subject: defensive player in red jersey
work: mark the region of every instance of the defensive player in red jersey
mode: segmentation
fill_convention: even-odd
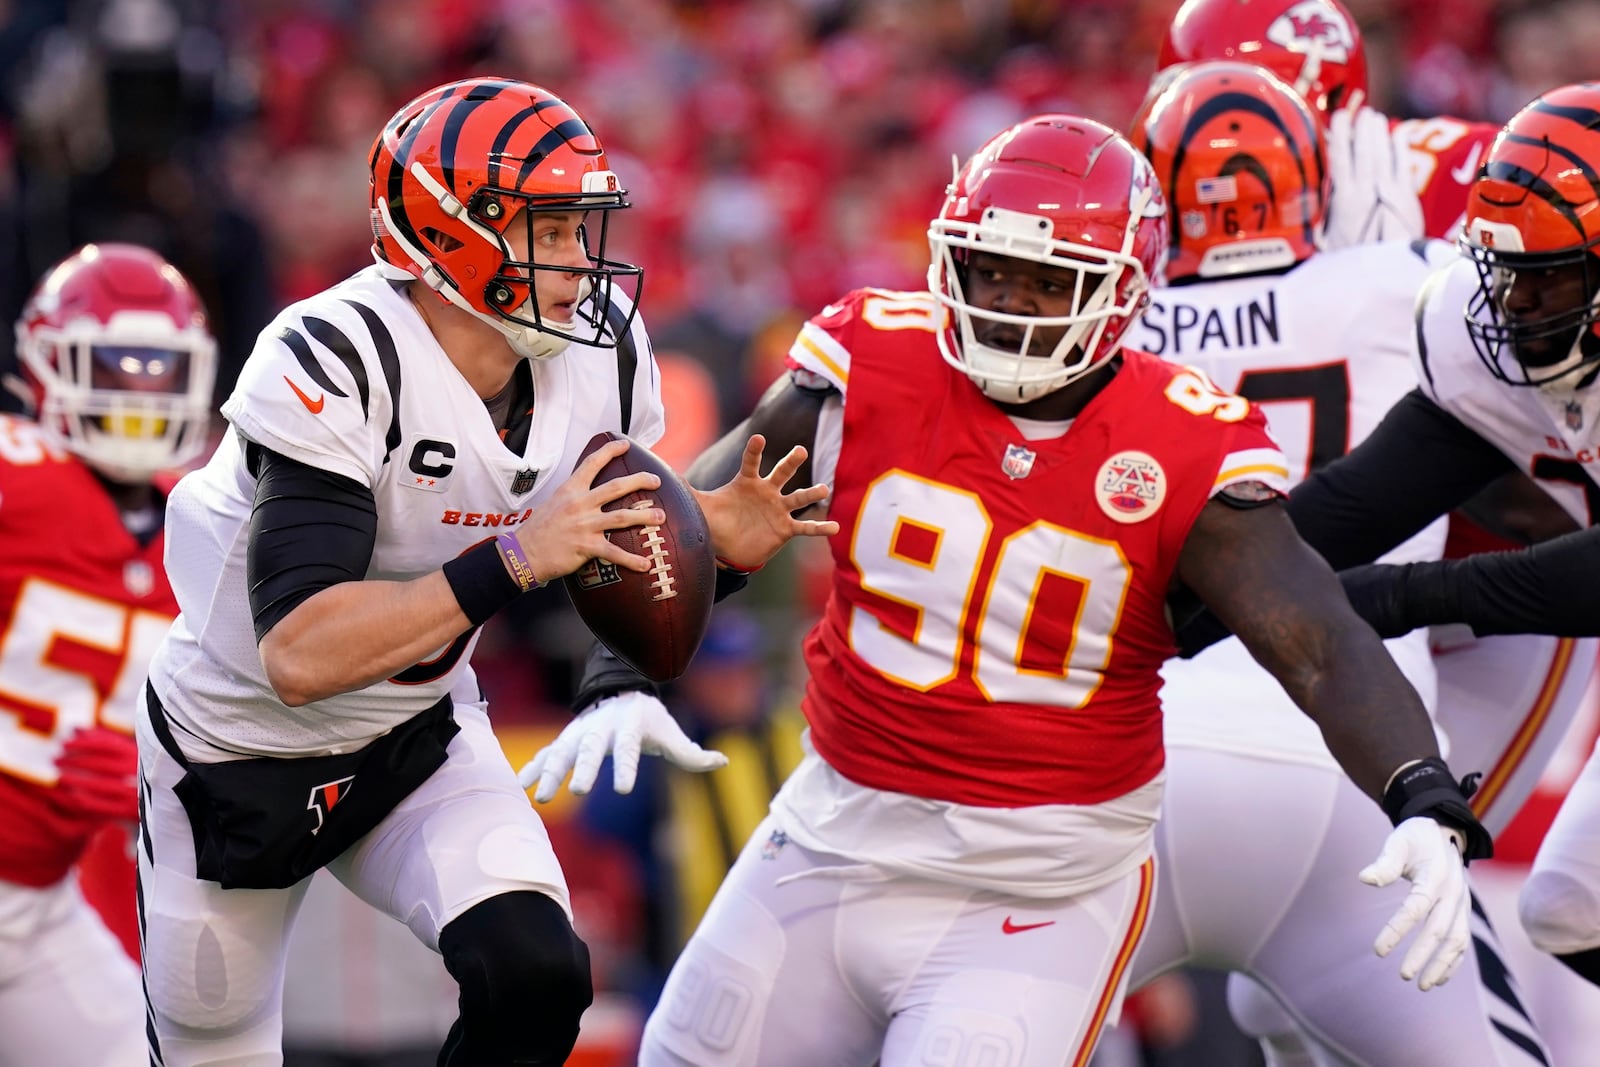
[[[1035,117],[996,136],[959,172],[931,229],[930,292],[855,291],[812,318],[791,349],[791,366],[748,420],[691,468],[696,481],[715,480],[735,440],[757,426],[773,440],[812,446],[817,481],[832,480],[834,580],[823,618],[806,639],[808,754],[780,791],[675,967],[645,1033],[640,1063],[702,1067],[1000,1062],[1035,1067],[1087,1063],[1103,1025],[1118,1014],[1130,957],[1146,925],[1154,879],[1151,842],[1164,781],[1158,668],[1174,649],[1166,598],[1180,581],[1242,629],[1245,642],[1318,723],[1346,770],[1399,827],[1364,877],[1378,885],[1410,877],[1414,893],[1390,922],[1385,948],[1422,924],[1401,971],[1430,984],[1449,975],[1467,944],[1463,855],[1483,855],[1489,843],[1436,750],[1426,711],[1371,632],[1353,616],[1329,570],[1295,537],[1278,502],[1289,472],[1257,409],[1193,373],[1119,344],[1167,250],[1166,204],[1150,164],[1119,134],[1093,121],[1060,115]]]
[[[1324,247],[1341,247],[1382,239],[1455,236],[1459,230],[1471,185],[1498,125],[1446,117],[1394,120],[1362,105],[1367,89],[1367,63],[1357,21],[1339,0],[1186,0],[1169,26],[1158,56],[1159,69],[1198,60],[1235,60],[1265,66],[1296,88],[1328,125],[1330,162],[1334,189]]]
[[[73,868],[93,837],[111,824],[133,829],[139,814],[132,722],[149,657],[178,610],[162,565],[164,495],[152,484],[157,473],[195,458],[205,446],[215,371],[215,346],[199,301],[183,276],[153,252],[126,244],[85,245],[45,274],[16,325],[17,351],[37,421],[0,415],[0,806],[7,812],[0,822],[0,1064],[58,1064],[67,1067],[128,1067],[146,1062],[138,969],[80,897]]]

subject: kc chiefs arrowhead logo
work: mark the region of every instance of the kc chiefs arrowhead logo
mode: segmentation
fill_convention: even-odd
[[[1355,49],[1354,33],[1339,11],[1322,0],[1304,0],[1279,16],[1268,28],[1265,35],[1268,40],[1292,52],[1315,57],[1317,61],[1348,62]],[[1317,72],[1311,71],[1308,76],[1315,77]]]
[[[311,790],[307,808],[315,812],[317,819],[317,825],[312,831],[313,835],[319,832],[324,824],[326,814],[348,795],[354,775],[343,778],[316,786]]]

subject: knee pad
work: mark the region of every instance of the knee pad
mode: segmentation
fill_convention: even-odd
[[[540,892],[522,891],[497,895],[476,905],[443,927],[438,942],[447,970],[460,986],[461,1013],[447,1040],[440,1064],[480,1067],[562,1065],[576,1042],[581,1015],[593,999],[588,951],[557,902]]]
[[[1532,943],[1542,951],[1554,954],[1567,954],[1600,946],[1600,893],[1570,875],[1556,870],[1536,870],[1527,879],[1518,897],[1519,918]]]

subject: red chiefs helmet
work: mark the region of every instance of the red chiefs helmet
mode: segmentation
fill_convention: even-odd
[[[949,313],[937,339],[945,360],[965,372],[990,399],[1019,404],[1055,391],[1102,365],[1117,352],[1122,334],[1148,301],[1148,291],[1167,251],[1166,204],[1158,181],[1146,158],[1114,130],[1091,120],[1063,115],[1042,115],[1019,123],[990,140],[957,174],[928,233],[932,250],[928,288]],[[968,304],[963,291],[965,266],[973,251],[1002,255],[1068,269],[1077,273],[1071,313],[1059,316],[1022,316]],[[1022,326],[1025,335],[1015,352],[988,346],[975,339],[975,320]],[[1034,329],[1066,328],[1049,357],[1028,356]]]
[[[444,299],[496,327],[525,357],[544,358],[558,354],[570,341],[611,348],[626,334],[635,305],[613,302],[613,283],[620,277],[642,280],[641,268],[605,259],[609,212],[630,206],[597,137],[572,107],[550,92],[530,83],[500,78],[474,78],[440,86],[407,103],[390,119],[370,150],[371,202],[375,257],[424,281]],[[598,217],[598,234],[581,230],[589,262],[587,267],[538,262],[532,226],[534,212],[585,212]],[[560,322],[542,317],[532,289],[540,271],[583,275],[585,295],[572,322]],[[528,260],[515,260],[506,234],[514,224],[528,227]]]
[[[1168,282],[1284,269],[1315,253],[1330,188],[1322,130],[1303,100],[1293,89],[1265,68],[1234,62],[1199,62],[1171,68],[1164,88],[1146,100],[1130,134],[1132,142],[1146,154],[1167,191],[1170,208],[1171,251],[1165,268]]]
[[[1158,70],[1181,63],[1210,60],[1233,60],[1264,66],[1295,88],[1324,122],[1330,112],[1349,105],[1354,93],[1367,94],[1367,73],[1362,38],[1355,19],[1338,0],[1185,0],[1170,24],[1159,51]]]
[[[216,371],[216,346],[199,299],[184,276],[155,252],[134,245],[107,243],[86,245],[47,271],[29,299],[15,327],[17,352],[41,428],[60,445],[114,481],[136,484],[196,458],[206,446]]]
[[[1481,287],[1466,309],[1468,331],[1483,362],[1494,375],[1509,384],[1546,386],[1562,391],[1588,383],[1600,361],[1600,177],[1600,82],[1562,87],[1543,94],[1512,117],[1493,142],[1470,192],[1460,247],[1478,266]],[[1508,310],[1507,298],[1518,273],[1540,277],[1543,296],[1537,308]]]

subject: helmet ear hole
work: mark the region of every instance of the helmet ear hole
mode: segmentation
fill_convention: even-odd
[[[420,236],[430,244],[439,254],[448,254],[462,247],[464,243],[455,237],[436,228],[426,226],[419,231]]]

